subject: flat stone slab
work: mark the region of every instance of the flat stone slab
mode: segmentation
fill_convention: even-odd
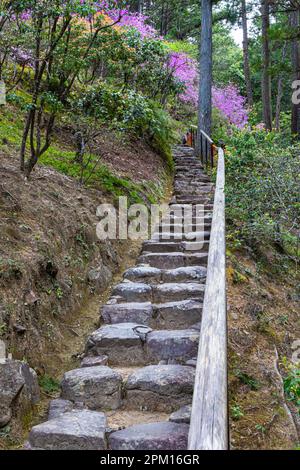
[[[144,282],[159,282],[161,279],[161,271],[160,269],[148,266],[139,266],[128,269],[125,273],[123,278],[127,279],[131,281]]]
[[[128,281],[119,284],[114,288],[112,292],[112,296],[116,296],[123,302],[143,302],[151,300],[151,287],[144,283],[132,282]]]
[[[109,438],[109,447],[113,450],[186,450],[187,446],[189,426],[183,424],[179,424],[168,422],[160,422],[156,423],[144,424],[135,425],[123,430],[112,433]]]
[[[156,317],[156,321],[158,328],[171,329],[179,329],[189,327],[197,322],[201,320],[202,312],[202,302],[194,300],[183,300],[185,301],[169,302],[153,305],[154,313]]]
[[[93,367],[89,367],[76,369],[66,372],[61,383],[62,392],[61,397],[74,402],[81,402],[88,408],[94,410],[113,410],[118,408],[121,403],[121,394],[122,378],[121,374],[105,366],[97,366]]]
[[[187,300],[188,299],[203,300],[205,287],[203,284],[197,283],[166,283],[162,284],[153,286],[153,302],[158,303]]]
[[[29,436],[29,444],[32,449],[53,450],[106,450],[105,432],[106,426],[106,418],[104,414],[98,412],[86,410],[73,410],[75,411],[65,413],[56,418],[33,427]]]
[[[108,356],[104,355],[99,355],[101,356],[90,356],[84,357],[82,361],[81,362],[80,367],[85,367],[102,366],[104,365],[105,367],[108,363]]]
[[[144,325],[150,325],[153,315],[153,310],[151,302],[129,302],[127,303],[123,303],[109,304],[105,305],[102,309],[102,318],[105,323],[113,324],[120,323],[125,323],[132,322]]]
[[[151,411],[161,411],[172,412],[182,406],[190,403],[192,398],[195,373],[193,368],[179,365],[154,365],[139,369],[129,376],[125,385],[126,393],[126,405],[128,409],[139,409]]]
[[[87,340],[86,349],[86,355],[96,355],[94,356],[104,355],[108,356],[109,364],[112,365],[143,365],[146,363],[146,359],[143,344],[147,333],[153,331],[147,326],[134,323],[119,323],[121,324],[106,325],[95,331],[92,334]]]
[[[147,358],[150,363],[157,363],[162,360],[164,361],[168,361],[172,360],[180,364],[184,363],[197,355],[199,338],[199,333],[195,330],[163,330],[161,331],[153,331],[147,335],[146,346]]]
[[[48,416],[48,420],[50,420],[58,417],[67,412],[73,411],[74,405],[71,401],[67,400],[59,399],[54,399],[50,401],[49,405]]]
[[[192,409],[192,405],[188,405],[181,407],[181,408],[170,415],[169,421],[173,422],[178,423],[190,424],[191,413]]]
[[[163,271],[162,278],[163,281],[168,283],[169,282],[205,282],[206,278],[207,270],[204,266],[193,266],[191,267],[182,267],[175,269]]]

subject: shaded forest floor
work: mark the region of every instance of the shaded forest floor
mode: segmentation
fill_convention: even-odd
[[[229,383],[231,434],[231,445],[233,449],[296,449],[300,444],[300,422],[297,410],[284,394],[282,378],[286,373],[282,363],[285,357],[290,361],[293,352],[292,347],[293,342],[300,338],[300,302],[299,281],[300,273],[295,273],[291,276],[272,272],[272,265],[262,265],[243,253],[228,253],[228,266],[227,270],[228,290],[229,344]]]

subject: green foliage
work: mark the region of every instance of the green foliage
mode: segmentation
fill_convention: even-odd
[[[44,375],[39,377],[39,384],[42,390],[46,393],[51,395],[52,394],[59,392],[60,388],[60,383],[54,378],[46,374]]]
[[[243,243],[253,247],[272,245],[280,253],[296,259],[299,255],[299,241],[297,237],[297,232],[300,228],[300,211],[299,196],[300,176],[299,172],[300,154],[300,149],[299,145],[287,146],[284,135],[279,135],[274,132],[267,132],[254,128],[250,131],[246,130],[242,131],[232,130],[231,135],[227,134],[223,137],[227,143],[226,150],[226,185],[227,219],[229,223],[229,238],[231,233]]]
[[[300,413],[300,369],[299,364],[294,364],[290,363],[285,359],[283,363],[286,373],[284,380],[284,390],[287,397],[289,401],[293,402],[297,408],[299,415]]]
[[[236,405],[231,406],[231,416],[233,420],[237,421],[244,417],[244,413],[240,406],[236,404]]]
[[[242,383],[249,386],[251,390],[257,390],[260,388],[260,384],[256,379],[249,375],[245,372],[238,369],[235,371],[235,375],[240,381]]]
[[[121,90],[117,91],[112,87],[104,83],[99,83],[83,93],[75,105],[82,113],[95,117],[103,122],[108,123],[115,129],[124,132],[126,131],[138,137],[143,137],[156,150],[164,156],[170,166],[172,165],[171,150],[170,144],[174,141],[174,136],[170,119],[166,112],[154,101],[147,99],[142,95],[132,90],[123,91]]]

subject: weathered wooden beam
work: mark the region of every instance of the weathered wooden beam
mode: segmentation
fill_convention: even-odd
[[[228,450],[228,426],[227,373],[227,324],[225,246],[225,197],[224,193],[225,173],[224,153],[223,149],[218,149],[218,164],[215,197],[210,242],[208,262],[206,288],[203,306],[202,320],[194,391],[188,449],[193,450]]]

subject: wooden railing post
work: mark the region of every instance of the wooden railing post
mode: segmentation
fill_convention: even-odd
[[[228,435],[227,364],[227,324],[226,291],[225,244],[225,197],[224,193],[225,175],[224,149],[218,148],[218,164],[212,224],[209,248],[206,285],[202,315],[200,336],[194,390],[188,446],[189,450],[227,450],[229,443]]]

